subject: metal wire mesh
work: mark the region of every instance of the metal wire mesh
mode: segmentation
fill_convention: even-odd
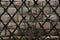
[[[49,0],[40,1],[38,0],[34,0],[30,1],[26,0],[0,0],[0,40],[6,40],[4,39],[8,40],[6,39],[11,40],[60,40],[60,0],[55,1]]]

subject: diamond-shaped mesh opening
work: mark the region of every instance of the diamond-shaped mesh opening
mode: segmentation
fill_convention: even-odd
[[[48,5],[48,7],[45,7],[44,10],[44,14],[48,15],[51,14],[51,9]]]
[[[16,11],[17,10],[13,7],[11,8],[10,6],[8,9],[8,13],[11,15],[13,15]]]
[[[5,2],[1,2],[1,5],[4,7],[6,7],[11,3],[7,1],[4,1]],[[6,6],[6,4],[7,4],[7,5]],[[3,1],[3,0],[2,0],[2,1]]]
[[[10,19],[9,15],[3,15],[2,14],[1,19],[4,23],[7,23]]]
[[[1,6],[0,9],[0,16],[4,11],[4,10]],[[3,11],[2,12],[2,10],[3,10]]]
[[[56,11],[58,15],[59,14],[60,16],[60,10],[59,12],[60,8],[59,6]]]
[[[60,40],[60,0],[0,0],[0,40]]]

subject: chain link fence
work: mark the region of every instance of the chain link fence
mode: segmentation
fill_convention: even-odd
[[[60,0],[0,0],[0,40],[60,40]]]

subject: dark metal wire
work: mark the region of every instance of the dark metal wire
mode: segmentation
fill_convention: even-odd
[[[58,25],[58,21],[60,24],[60,15],[55,11],[59,8],[57,7],[60,7],[60,0],[58,0],[59,4],[54,8],[52,7],[50,3],[52,1],[50,0],[46,0],[44,1],[45,3],[44,7],[43,5],[41,9],[40,7],[41,7],[38,3],[39,0],[33,0],[33,5],[29,6],[27,6],[26,2],[28,1],[26,0],[21,0],[22,4],[18,6],[20,7],[18,7],[14,4],[15,0],[11,0],[7,1],[10,2],[8,6],[6,7],[5,8],[3,4],[2,6],[2,2],[1,4],[2,0],[0,0],[0,7],[1,7],[5,10],[3,11],[2,9],[3,13],[1,14],[0,15],[0,23],[4,24],[3,25],[2,31],[1,29],[0,32],[0,40],[4,40],[4,37],[8,37],[9,40],[13,40],[11,39],[15,40],[19,39],[17,40],[22,40],[24,37],[24,40],[47,40],[49,36],[49,39],[52,40],[51,33],[54,29],[57,33],[57,37],[59,37],[56,39],[60,40],[60,33],[59,28],[58,30],[56,26]],[[45,7],[49,6],[52,10],[53,13],[50,13],[49,16],[44,13],[44,12]],[[16,28],[12,30],[14,31],[12,32],[10,31],[8,27],[10,26],[8,26],[11,21],[13,21],[14,25],[15,23]],[[6,24],[2,19],[2,17],[6,12],[9,17],[10,19]],[[10,8],[12,4],[13,6],[16,10],[15,13],[11,16],[12,15],[8,12],[9,6]],[[18,14],[22,17],[21,21],[17,23],[14,19],[14,18],[16,14]],[[47,33],[46,29],[44,27],[44,26],[46,22],[49,22],[51,26],[51,27]],[[24,5],[26,7],[28,11],[26,12],[27,14],[23,14],[22,12],[22,15],[20,10]],[[39,10],[39,14],[35,14],[38,16],[34,16],[36,15],[32,13],[32,11],[34,7],[37,7]],[[50,14],[54,15],[52,14],[54,13],[57,17],[58,18],[57,21],[54,21],[50,19],[51,15]],[[45,19],[42,19],[46,21],[43,21],[42,25],[41,23],[42,22],[37,19],[39,16],[39,15],[44,16],[45,16]],[[6,33],[8,31],[10,35],[6,36],[7,35],[3,36],[1,34],[3,30],[7,30]],[[20,26],[22,22],[27,24],[26,28],[27,27],[25,30],[20,28],[22,26]],[[28,14],[31,18],[33,17],[34,20],[32,21],[26,21],[26,18]],[[37,23],[35,25],[39,24],[37,25],[39,25],[39,29],[36,29],[36,27],[32,26],[35,21]],[[17,29],[19,33],[16,33],[19,35],[16,35],[14,34]],[[42,15],[41,14],[42,12]],[[20,18],[20,17],[19,16],[19,18]],[[31,20],[32,20],[33,19],[31,19]],[[32,23],[32,24],[31,25],[31,23]],[[47,27],[48,27],[48,26],[47,25]],[[43,37],[43,35],[44,35],[44,36]],[[18,36],[18,37],[17,38],[17,36]],[[55,39],[55,38],[54,37],[54,39]]]

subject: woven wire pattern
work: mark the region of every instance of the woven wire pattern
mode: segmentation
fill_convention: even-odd
[[[26,0],[22,0],[18,1],[19,0],[15,1],[17,0],[7,0],[9,1],[0,0],[0,9],[3,9],[1,10],[0,11],[1,11],[0,16],[0,40],[6,40],[4,39],[8,40],[6,39],[11,40],[52,40],[52,38],[54,38],[54,39],[53,40],[60,40],[60,25],[59,27],[60,23],[60,13],[59,15],[60,11],[58,10],[60,7],[60,0],[54,1],[54,2],[51,0],[46,0],[39,2],[39,0],[32,0],[31,2]],[[6,2],[6,6],[5,3],[4,2]],[[56,5],[55,3],[56,1]],[[53,37],[57,37],[55,38]],[[39,4],[40,3],[42,4]],[[53,3],[55,4],[52,4]],[[10,10],[11,9],[13,10]],[[45,11],[46,10],[48,11]]]

